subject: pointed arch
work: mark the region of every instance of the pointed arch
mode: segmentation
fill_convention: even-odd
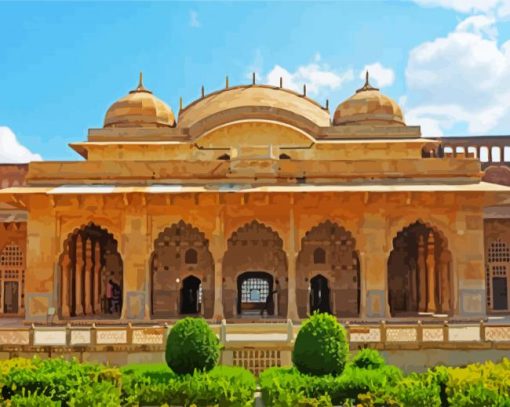
[[[278,233],[268,226],[260,222],[254,220],[236,230],[227,241],[227,248],[223,260],[223,274],[224,278],[223,295],[223,304],[225,317],[230,318],[239,314],[238,304],[241,293],[238,286],[238,278],[241,274],[249,272],[259,273],[265,273],[272,278],[275,294],[275,316],[286,317],[287,313],[287,258],[283,248],[283,242]]]
[[[415,315],[419,313],[430,313],[435,314],[440,313],[451,314],[453,307],[451,256],[445,235],[436,227],[428,223],[419,220],[401,229],[393,239],[393,248],[388,259],[388,299],[391,315]]]
[[[328,306],[333,314],[340,317],[354,317],[359,315],[360,293],[360,268],[359,257],[356,247],[356,242],[351,232],[334,222],[327,220],[308,230],[302,239],[301,248],[297,258],[297,302],[299,315],[303,318],[311,311],[310,295],[312,291],[311,280],[320,274],[328,283],[327,293],[329,302]],[[324,254],[324,262],[317,262],[317,253]]]
[[[150,258],[151,280],[152,287],[151,292],[152,316],[161,318],[178,317],[183,311],[190,313],[187,305],[183,309],[184,295],[192,295],[195,301],[195,287],[184,286],[186,278],[191,275],[200,281],[200,313],[207,318],[212,317],[214,298],[214,260],[209,248],[209,242],[204,233],[192,225],[181,220],[162,230],[154,242],[154,248]],[[185,290],[192,290],[191,294]]]
[[[63,249],[59,259],[60,273],[60,314],[63,319],[73,317],[80,318],[92,316],[96,317],[101,316],[111,318],[119,318],[122,310],[123,286],[123,261],[118,249],[118,242],[108,230],[90,221],[70,233],[63,244]]]

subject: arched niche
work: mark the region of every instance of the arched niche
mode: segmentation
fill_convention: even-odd
[[[451,270],[451,254],[447,246],[447,241],[444,235],[436,228],[421,221],[417,221],[398,232],[393,241],[393,247],[388,260],[388,300],[391,316],[405,316],[443,314],[450,314],[453,307],[452,281]]]
[[[223,291],[223,300],[224,314],[227,319],[238,315],[238,277],[242,274],[248,272],[264,272],[271,276],[274,282],[274,289],[276,293],[275,306],[277,313],[275,317],[285,318],[287,314],[287,258],[283,248],[283,243],[278,234],[269,227],[257,221],[253,221],[237,229],[227,241],[227,248],[223,260],[223,276],[224,280]]]
[[[332,313],[339,317],[354,317],[359,315],[360,293],[360,266],[355,240],[349,231],[335,223],[328,220],[310,229],[302,239],[301,249],[297,258],[297,302],[299,317],[304,318],[311,312],[310,305],[310,298],[313,287],[311,280],[319,274],[328,281],[329,306]]]
[[[212,255],[209,250],[209,243],[204,234],[197,228],[181,220],[163,230],[155,241],[150,263],[151,273],[151,305],[153,318],[175,318],[182,314],[183,295],[188,294],[188,291],[183,291],[186,278],[191,275],[200,281],[201,298],[200,313],[206,318],[212,317],[214,300],[214,263]]]
[[[120,318],[123,302],[123,262],[118,249],[117,241],[109,231],[94,223],[90,223],[73,231],[64,242],[63,251],[59,259],[60,273],[60,317],[65,318],[79,318],[84,319],[95,318]]]

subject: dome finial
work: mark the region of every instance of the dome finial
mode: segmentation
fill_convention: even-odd
[[[139,83],[137,89],[139,90],[143,90],[145,89],[143,83],[143,73],[144,72],[140,71],[139,76]]]
[[[356,93],[363,91],[367,91],[374,90],[378,91],[379,89],[372,86],[369,82],[369,72],[370,71],[366,70],[365,78],[365,82],[362,88],[356,90]]]
[[[134,90],[129,93],[138,92],[143,92],[152,93],[144,87],[143,82],[143,73],[144,72],[140,71],[139,76],[139,81],[138,85],[135,90]]]

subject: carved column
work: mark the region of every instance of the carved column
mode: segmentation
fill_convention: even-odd
[[[287,249],[288,261],[288,297],[287,318],[297,322],[299,319],[297,308],[296,293],[296,260],[297,262],[296,243],[295,216],[294,209],[294,195],[290,194],[290,201],[289,233]]]
[[[436,291],[435,287],[436,283],[436,279],[435,272],[436,274],[435,253],[435,247],[434,234],[432,230],[428,234],[427,249],[427,254],[426,261],[428,280],[428,294],[427,311],[435,313],[436,311],[436,300],[435,295]]]
[[[90,238],[87,238],[85,244],[85,267],[84,271],[85,279],[85,291],[84,310],[86,315],[92,314],[92,300],[91,281],[91,277],[93,270],[94,266],[92,260],[92,242]]]
[[[75,315],[79,316],[83,315],[82,294],[82,275],[84,266],[85,266],[83,258],[83,241],[81,235],[78,235],[76,239],[76,251],[75,274]]]
[[[441,309],[443,313],[450,313],[450,286],[449,263],[449,253],[444,249],[441,254],[439,271],[440,269],[440,284],[441,288],[440,292],[441,298]]]
[[[418,253],[417,266],[418,272],[419,304],[419,311],[425,311],[427,303],[427,287],[426,282],[427,280],[425,258],[425,245],[423,235],[420,235],[418,239]]]
[[[359,305],[360,303],[359,316],[361,318],[366,318],[367,314],[366,305],[367,290],[366,283],[365,278],[366,280],[366,272],[365,274],[366,266],[366,255],[364,251],[359,251],[359,276],[360,280],[359,284],[360,288],[360,294]]]
[[[61,279],[62,283],[61,292],[61,312],[62,318],[67,318],[70,316],[69,293],[70,286],[69,281],[71,269],[71,260],[68,252],[69,250],[69,244],[67,250],[64,254],[62,259],[61,266]]]
[[[93,310],[95,314],[101,314],[101,257],[100,259],[101,253],[100,242],[96,240],[94,250],[94,277],[93,281],[94,283],[93,287],[94,299]]]

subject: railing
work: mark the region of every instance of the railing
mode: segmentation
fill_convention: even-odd
[[[37,355],[46,356],[75,356],[82,360],[118,364],[131,363],[135,360],[145,363],[149,361],[162,362],[167,335],[171,327],[167,325],[150,327],[144,326],[93,326],[34,326],[23,328],[0,328],[0,352],[4,357],[29,356]],[[483,322],[470,324],[417,322],[404,324],[388,323],[383,322],[365,325],[345,323],[351,350],[370,347],[382,350],[419,350],[434,349],[463,350],[499,349],[507,352],[510,348],[510,324],[487,324]],[[265,369],[275,366],[290,366],[294,340],[301,326],[290,322],[284,323],[227,324],[224,320],[221,325],[210,325],[223,345],[221,357],[221,364],[245,367],[257,375]]]
[[[478,323],[437,323],[433,322],[401,323],[387,323],[383,321],[379,323],[367,324],[344,324],[352,347],[356,348],[361,344],[372,344],[384,347],[407,343],[417,347],[427,344],[476,343],[510,343],[510,324],[487,324],[482,321]],[[19,328],[0,328],[0,348],[7,346],[40,347],[52,346],[57,347],[98,347],[115,345],[128,346],[153,346],[160,347],[164,345],[170,326],[165,324],[151,327],[127,325],[128,326],[73,326],[69,324],[65,326],[35,326]],[[222,324],[210,326],[224,345],[237,347],[287,343],[292,344],[300,326],[289,321],[285,323],[262,323],[228,324],[224,320]]]
[[[432,152],[435,156],[443,157],[448,156],[461,158],[463,157],[478,158],[481,162],[483,170],[491,165],[496,166],[510,166],[510,136],[477,136],[475,137],[453,137],[431,138],[441,142],[438,148]],[[424,151],[424,154],[430,155],[429,151]]]

